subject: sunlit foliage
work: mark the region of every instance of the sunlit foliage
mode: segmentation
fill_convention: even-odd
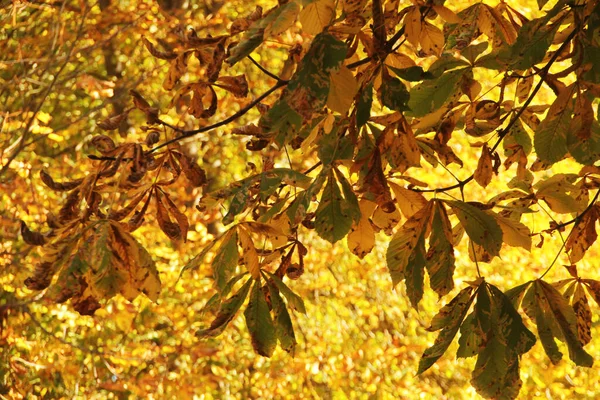
[[[540,1],[525,8],[518,4],[380,0],[300,0],[275,3],[100,0],[2,4],[0,116],[0,222],[2,267],[0,395],[7,397],[177,398],[200,397],[353,397],[411,398],[417,395],[509,399],[519,396],[597,396],[593,380],[600,281],[589,260],[597,255],[600,135],[598,100],[600,93],[600,1]]]

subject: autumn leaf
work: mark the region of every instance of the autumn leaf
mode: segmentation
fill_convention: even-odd
[[[259,282],[252,279],[248,279],[240,289],[233,295],[223,302],[216,317],[212,322],[209,328],[205,329],[201,329],[196,332],[196,336],[201,338],[217,336],[223,332],[227,326],[233,319],[243,304],[250,290],[251,285],[254,281],[258,286]]]
[[[499,225],[492,216],[487,215],[481,210],[467,203],[459,201],[445,201],[455,213],[470,239],[475,243],[482,246],[491,256],[498,256],[503,240],[503,234]]]
[[[329,94],[327,100],[327,107],[336,112],[343,114],[347,112],[354,101],[354,98],[358,91],[358,86],[355,78],[351,71],[343,66],[336,72],[331,73]]]
[[[577,324],[577,317],[573,309],[565,298],[551,285],[541,280],[536,280],[526,294],[523,300],[523,306],[526,312],[536,323],[538,330],[538,334],[545,350],[551,361],[556,364],[563,357],[557,346],[555,340],[557,336],[567,344],[570,359],[577,365],[591,367],[594,359],[583,349],[583,344],[579,336]]]
[[[424,270],[426,263],[425,240],[432,215],[434,202],[430,201],[425,207],[408,219],[393,237],[388,247],[386,255],[387,264],[392,280],[394,287],[402,280],[406,280],[407,291],[412,305],[416,308],[423,294],[423,286]]]
[[[273,353],[277,344],[277,332],[265,296],[261,287],[261,279],[256,279],[251,292],[248,305],[244,313],[246,324],[250,333],[253,347],[258,354],[263,356],[270,357]]]
[[[461,290],[461,291],[433,317],[429,331],[434,331],[441,330],[433,345],[425,350],[420,360],[417,374],[421,374],[430,368],[447,350],[457,333],[474,299],[472,295],[473,288],[469,286]]]
[[[478,164],[474,174],[474,178],[477,183],[481,186],[485,188],[491,182],[493,175],[492,156],[488,147],[486,143],[482,148],[481,156],[480,156]]]
[[[316,212],[315,224],[315,228],[318,234],[324,239],[332,243],[334,243],[346,236],[350,230],[353,223],[360,221],[360,211],[357,199],[345,177],[340,173],[331,169],[327,175],[327,183],[325,187]],[[342,187],[341,191],[338,184],[338,180]]]
[[[306,3],[299,15],[299,20],[302,25],[304,31],[309,34],[316,35],[322,32],[326,26],[328,26],[335,16],[335,4],[334,0],[314,0]]]
[[[364,199],[359,202],[361,217],[359,221],[353,223],[351,230],[347,237],[348,247],[353,254],[357,255],[361,259],[371,252],[375,245],[375,233],[369,219],[376,207],[374,203]]]
[[[586,252],[597,239],[596,224],[600,216],[598,206],[595,205],[590,208],[576,220],[571,232],[568,237],[565,244],[565,250],[570,253],[570,259],[572,263],[577,263],[582,259]]]

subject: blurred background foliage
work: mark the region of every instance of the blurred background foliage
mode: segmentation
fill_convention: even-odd
[[[150,56],[141,42],[142,35],[168,46],[169,39],[189,26],[201,34],[222,34],[236,17],[249,14],[258,3],[267,9],[275,5],[274,1],[247,2],[238,0],[172,1],[59,0],[53,1],[0,1],[0,151],[0,398],[88,398],[92,399],[167,398],[362,398],[366,399],[413,398],[453,399],[478,397],[469,383],[473,359],[454,360],[456,345],[423,376],[416,377],[418,361],[424,350],[432,344],[436,334],[425,332],[431,318],[445,301],[428,291],[418,313],[411,308],[401,284],[394,291],[384,262],[386,237],[381,232],[376,250],[361,261],[349,252],[344,241],[333,247],[310,232],[302,240],[312,246],[306,261],[306,274],[290,286],[306,300],[307,315],[293,315],[299,344],[293,357],[279,349],[271,359],[255,355],[241,317],[221,336],[200,342],[193,333],[211,321],[200,311],[213,293],[209,267],[179,276],[182,266],[219,232],[218,215],[196,213],[194,207],[200,193],[179,183],[173,196],[186,206],[191,227],[187,244],[173,244],[152,224],[145,225],[134,234],[157,262],[164,288],[157,305],[142,296],[130,303],[118,295],[93,316],[79,316],[70,306],[47,303],[22,285],[40,254],[18,237],[18,220],[24,220],[33,228],[41,227],[48,210],[53,210],[59,198],[42,185],[38,171],[48,168],[56,179],[82,177],[90,166],[86,161],[92,135],[99,132],[98,122],[131,106],[128,91],[135,88],[164,109],[170,101],[162,87],[167,64]],[[523,398],[568,399],[600,398],[596,369],[577,368],[568,359],[553,367],[538,342],[522,359]],[[245,176],[261,161],[246,151],[243,143],[230,135],[231,126],[196,137],[185,144],[190,153],[201,159],[213,189]],[[490,282],[505,289],[540,275],[560,250],[561,239],[554,237],[529,253],[512,248],[483,269]],[[252,55],[268,70],[280,70],[290,44],[303,39],[300,33],[286,33],[279,42],[268,42]],[[247,75],[251,94],[257,97],[273,83],[246,59],[235,67]],[[128,140],[143,140],[143,113],[133,111],[119,133]],[[456,284],[474,274],[465,243],[458,250]],[[420,179],[440,186],[455,183],[441,168],[424,167]],[[212,119],[219,121],[244,105],[230,95]],[[599,253],[596,244],[579,265],[580,275],[592,274]],[[172,111],[167,121],[178,122],[182,117],[190,129],[198,127],[198,121]],[[463,157],[465,177],[477,163],[478,151]],[[533,17],[537,8],[532,0],[512,5]],[[596,338],[585,349],[596,358],[600,358],[600,344]],[[598,310],[594,309],[592,337],[600,337]],[[297,169],[310,167],[315,160],[295,160]],[[466,138],[454,144],[457,152],[470,148]],[[460,0],[446,5],[460,10],[470,3]],[[569,171],[572,166],[561,162],[551,172]],[[497,180],[491,190],[504,191],[507,183]],[[536,223],[536,214],[523,221],[533,227]],[[566,273],[555,267],[556,280]],[[478,192],[467,192],[468,198],[477,198]],[[568,264],[564,254],[558,263]],[[257,118],[251,112],[245,119]]]

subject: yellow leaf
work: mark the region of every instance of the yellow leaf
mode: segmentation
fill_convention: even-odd
[[[420,38],[421,47],[425,54],[430,55],[441,55],[442,50],[444,46],[445,39],[443,34],[441,30],[435,26],[427,22],[425,22],[422,27],[422,30]]]
[[[332,110],[344,114],[346,113],[352,104],[355,96],[358,90],[358,85],[354,76],[350,70],[343,65],[338,71],[331,74],[330,79],[330,87],[327,102],[327,106]]]
[[[362,259],[366,255],[371,252],[375,244],[375,233],[373,228],[369,219],[377,205],[374,203],[364,199],[360,201],[359,205],[361,212],[361,220],[357,223],[353,223],[351,230],[347,237],[348,247],[352,253]]]
[[[406,15],[404,20],[405,22],[405,32],[407,40],[414,46],[417,47],[419,43],[421,35],[421,15],[420,11],[418,7],[413,7]]]
[[[419,193],[406,189],[395,183],[388,181],[390,187],[394,193],[397,203],[400,209],[406,218],[409,218],[417,212],[428,203],[424,196]]]
[[[485,188],[491,181],[493,174],[492,161],[492,157],[489,149],[486,143],[482,148],[482,152],[476,169],[474,173],[474,178],[477,183],[481,186]]]
[[[447,22],[451,24],[456,24],[461,22],[460,18],[452,11],[446,7],[444,6],[437,5],[433,5],[433,7],[432,7],[437,14],[443,19]]]
[[[265,28],[264,34],[264,38],[267,38],[277,36],[284,32],[292,26],[293,26],[299,11],[299,6],[294,2],[286,6],[286,11],[280,14],[279,17],[270,22]]]
[[[495,218],[503,232],[503,241],[507,244],[514,247],[521,247],[529,251],[530,251],[532,242],[529,228],[517,220],[505,217],[499,214],[489,213],[491,215]]]
[[[254,245],[254,243],[249,233],[242,227],[238,228],[238,233],[242,250],[242,257],[243,261],[251,275],[255,279],[260,279],[260,268],[258,254]]]
[[[376,227],[384,231],[385,234],[390,235],[393,233],[393,229],[398,223],[401,219],[401,215],[397,207],[393,212],[389,213],[385,212],[381,207],[377,207],[377,208],[373,214],[372,220]]]
[[[304,32],[314,35],[321,33],[326,26],[328,26],[335,16],[335,0],[317,0],[307,5],[306,5],[299,15],[299,21],[301,22]]]

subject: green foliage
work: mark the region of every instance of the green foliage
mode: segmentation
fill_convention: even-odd
[[[26,5],[1,10],[6,55],[1,59],[2,103],[0,170],[3,253],[9,255],[0,306],[2,341],[14,345],[5,355],[8,372],[2,371],[2,395],[16,396],[19,390],[3,390],[19,374],[20,352],[26,352],[31,341],[8,327],[7,321],[32,324],[57,340],[50,318],[69,299],[72,309],[88,317],[113,308],[144,304],[144,312],[130,320],[114,318],[125,330],[154,323],[145,341],[160,340],[158,332],[171,325],[151,319],[152,310],[181,310],[169,329],[180,334],[162,349],[187,347],[196,363],[216,335],[228,335],[242,309],[253,349],[259,356],[278,358],[277,344],[293,356],[300,346],[294,325],[302,332],[312,312],[309,292],[296,290],[326,267],[338,283],[360,273],[346,265],[341,279],[336,271],[342,257],[328,257],[322,241],[337,245],[346,237],[348,250],[370,265],[385,257],[392,286],[405,293],[416,314],[433,310],[431,296],[453,296],[433,317],[429,331],[440,331],[432,346],[422,345],[418,374],[435,369],[459,332],[457,358],[475,357],[470,384],[483,398],[516,399],[523,385],[519,367],[524,354],[532,354],[536,336],[527,327],[535,325],[544,352],[554,365],[561,361],[563,343],[576,366],[591,367],[594,361],[589,351],[594,323],[588,295],[598,302],[600,287],[593,270],[581,268],[596,243],[600,188],[600,124],[598,120],[600,25],[598,1],[538,3],[539,11],[527,16],[510,5],[421,3],[316,0],[282,2],[266,10],[239,2],[159,2],[162,12],[143,1],[119,4],[105,0],[96,5],[50,4],[43,8]],[[538,251],[544,256],[527,270],[500,260]],[[107,379],[102,390],[142,396],[144,384],[114,386]],[[167,289],[163,278],[179,274],[179,280]],[[20,261],[24,253],[37,265],[32,270]],[[93,352],[91,365],[109,362]],[[165,372],[182,363],[167,359]],[[554,259],[546,260],[548,248],[558,251]],[[49,228],[29,229],[44,220]],[[380,239],[391,236],[384,252]],[[173,29],[188,24],[202,29]],[[567,268],[558,271],[562,254]],[[110,101],[113,113],[102,111]],[[35,393],[59,397],[62,393]]]

